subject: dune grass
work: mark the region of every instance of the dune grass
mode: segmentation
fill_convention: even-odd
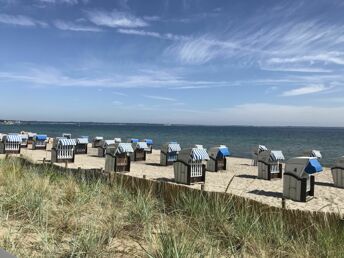
[[[25,166],[15,159],[0,160],[0,246],[19,257],[167,257],[314,257],[342,257],[344,253],[344,226],[308,224],[303,227],[296,227],[283,221],[279,214],[261,214],[245,208],[235,208],[230,198],[210,198],[205,195],[196,194],[181,194],[167,205],[160,199],[145,191],[130,192],[119,184],[109,185],[99,181],[91,183],[74,179],[70,176],[56,174],[53,168]]]

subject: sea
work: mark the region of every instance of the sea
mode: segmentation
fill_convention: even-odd
[[[26,131],[35,132],[41,134],[46,134],[50,137],[55,137],[60,136],[64,133],[71,133],[73,139],[82,136],[89,136],[89,140],[96,136],[102,136],[106,139],[112,139],[116,137],[122,138],[122,141],[126,141],[131,138],[145,139],[146,138],[153,139],[154,143],[154,148],[158,148],[165,142],[175,141],[181,144],[182,148],[190,147],[196,144],[200,144],[207,148],[221,144],[229,146],[232,156],[237,157],[252,158],[252,149],[259,145],[264,145],[273,150],[282,150],[286,159],[302,155],[304,151],[313,149],[320,150],[323,156],[321,163],[325,166],[332,166],[337,158],[344,155],[344,128],[293,127],[266,127],[244,126],[205,126],[171,125],[131,124],[80,123],[23,122],[19,124],[6,125],[0,124],[0,133],[16,133],[22,131]]]

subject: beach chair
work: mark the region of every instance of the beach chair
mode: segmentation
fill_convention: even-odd
[[[107,148],[112,147],[115,145],[115,141],[113,140],[104,140],[100,143],[102,144],[97,148],[98,152],[97,150],[97,156],[100,157],[105,157],[106,152]]]
[[[74,139],[68,139],[60,137],[58,137],[54,139],[53,146],[51,150],[51,162],[54,163],[65,162],[69,162],[73,163],[75,159],[75,152],[76,140]]]
[[[32,132],[28,132],[28,144],[32,144],[34,138],[37,134]]]
[[[282,163],[285,159],[283,154],[282,151],[270,150],[265,150],[261,152],[260,152],[258,156],[258,178],[261,179],[269,180],[274,179],[280,179],[282,178],[283,168]]]
[[[175,182],[189,185],[195,183],[205,183],[206,168],[205,161],[209,160],[209,156],[206,150],[198,146],[193,148],[184,149],[179,152],[177,160],[173,163],[174,168],[174,172]]]
[[[115,143],[121,143],[122,142],[121,138],[114,138]]]
[[[47,146],[47,142],[48,138],[47,135],[37,135],[33,137],[32,148],[32,150],[38,150],[36,149],[46,150]]]
[[[172,165],[175,160],[176,162],[178,155],[179,151],[181,151],[181,149],[180,145],[176,142],[170,142],[162,145],[160,153],[160,165],[165,166]]]
[[[76,154],[87,154],[88,150],[88,142],[89,144],[88,136],[81,136],[81,137],[76,139],[75,155]]]
[[[21,144],[21,148],[27,148],[28,146],[28,134],[22,133],[20,135],[22,140]]]
[[[146,142],[149,149],[147,152],[147,153],[151,154],[152,152],[153,140],[151,139],[144,139],[143,142]]]
[[[134,151],[131,155],[132,162],[133,161],[145,161],[146,159],[146,154],[149,150],[149,148],[146,142],[133,142],[132,145]]]
[[[262,145],[258,145],[258,147],[255,147],[252,151],[252,165],[254,166],[258,166],[258,156],[260,152],[268,150],[268,148],[266,146]]]
[[[323,169],[317,158],[313,157],[298,157],[290,159],[286,162],[285,171],[283,175],[283,195],[284,197],[295,201],[304,202],[308,201],[314,197],[314,191],[315,179],[314,175],[323,171]]]
[[[209,161],[208,159],[206,169],[207,171],[216,172],[217,172],[221,170],[227,170],[227,161],[226,157],[228,157],[230,156],[230,152],[228,148],[224,145],[220,145],[220,146],[210,148],[208,152],[209,157]]]
[[[104,139],[104,138],[100,136],[97,136],[93,138],[92,141],[92,148],[97,148],[101,146],[102,142]]]
[[[130,156],[134,151],[132,147],[131,143],[116,143],[115,145],[108,148],[106,152],[105,165],[105,171],[110,172],[130,172],[130,168],[131,158]]]
[[[22,140],[20,135],[18,134],[10,134],[6,135],[2,135],[2,139],[0,143],[0,154],[18,154],[20,153]]]
[[[335,166],[331,168],[331,171],[333,179],[334,185],[335,187],[344,188],[344,156],[341,156],[336,162]]]

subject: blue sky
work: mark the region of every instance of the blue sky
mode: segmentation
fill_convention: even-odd
[[[192,0],[107,0],[0,0],[0,119],[76,121],[176,123],[222,125],[265,125],[344,126],[344,17],[344,1],[302,1],[250,0],[244,1],[214,0],[210,1]]]

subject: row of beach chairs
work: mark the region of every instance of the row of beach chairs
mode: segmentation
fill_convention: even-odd
[[[258,179],[270,180],[283,179],[283,196],[297,201],[306,201],[314,196],[315,179],[314,175],[323,171],[320,161],[322,157],[320,151],[316,150],[307,151],[300,157],[290,159],[283,165],[285,159],[282,151],[276,150],[269,150],[266,146],[260,145],[253,150],[253,158],[252,165],[258,166]],[[230,154],[229,149],[224,145],[216,146],[207,150],[201,145],[196,145],[191,148],[182,149],[180,145],[176,142],[169,142],[162,145],[160,153],[160,165],[163,166],[173,165],[174,170],[175,182],[185,184],[191,184],[199,182],[205,182],[206,171],[216,172],[227,169],[227,158]],[[117,172],[130,172],[130,161],[145,161],[147,153],[152,153],[153,140],[149,139],[140,140],[135,138],[129,139],[127,143],[123,143],[119,137],[112,140],[104,140],[103,137],[95,137],[92,141],[92,147],[97,149],[97,156],[101,157],[105,157],[105,170]],[[62,137],[58,137],[54,138],[51,153],[51,160],[53,163],[58,162],[74,162],[76,154],[87,154],[89,141],[88,136],[83,136],[76,139],[72,139],[71,134],[63,134]],[[15,134],[0,135],[0,153],[20,153],[20,149],[31,143],[33,150],[38,149],[46,149],[48,138],[46,135],[27,133]],[[339,158],[332,170],[334,186],[344,188],[344,156]]]

